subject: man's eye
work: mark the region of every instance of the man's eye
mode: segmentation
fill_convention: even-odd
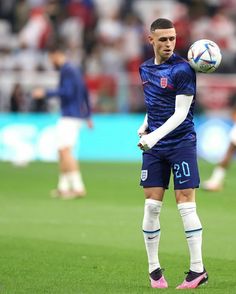
[[[160,38],[159,41],[162,42],[166,42],[167,40],[172,41],[176,40],[175,39],[175,37],[172,37],[168,38]]]

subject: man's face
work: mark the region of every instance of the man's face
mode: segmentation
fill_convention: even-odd
[[[160,63],[165,61],[170,58],[170,57],[173,53],[175,47],[176,41],[176,32],[174,28],[171,28],[167,29],[156,29],[153,33],[152,31],[149,37],[149,41],[153,46],[156,59]]]
[[[51,62],[55,68],[56,69],[60,69],[60,65],[58,61],[59,59],[59,53],[57,52],[51,52],[53,53],[49,53],[49,58]]]

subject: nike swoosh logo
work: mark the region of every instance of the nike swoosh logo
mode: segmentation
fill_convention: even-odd
[[[189,179],[185,180],[181,181],[180,179],[179,184],[181,184],[185,183],[189,181]]]
[[[144,85],[148,83],[150,81],[143,81],[142,84]]]
[[[157,237],[158,235],[153,236],[155,237],[148,237],[148,240],[151,240]]]

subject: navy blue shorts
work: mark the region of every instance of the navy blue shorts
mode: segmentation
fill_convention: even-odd
[[[196,146],[188,146],[188,147],[172,149],[170,150],[149,150],[143,153],[143,159],[140,185],[144,187],[163,187],[164,189],[168,189],[170,178],[171,172],[172,170],[174,181],[174,189],[179,190],[191,188],[198,188],[200,183],[199,173],[197,161]]]

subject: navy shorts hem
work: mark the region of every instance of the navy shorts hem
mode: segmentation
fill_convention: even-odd
[[[174,190],[178,190],[191,189],[195,189],[199,188],[199,185],[193,185],[195,186],[190,185],[192,186],[177,186],[179,187],[174,186]]]
[[[145,185],[141,183],[140,182],[140,186],[142,186],[144,188],[158,188],[169,189],[169,186],[164,186],[158,185],[152,184],[154,185],[150,184],[145,184]]]

